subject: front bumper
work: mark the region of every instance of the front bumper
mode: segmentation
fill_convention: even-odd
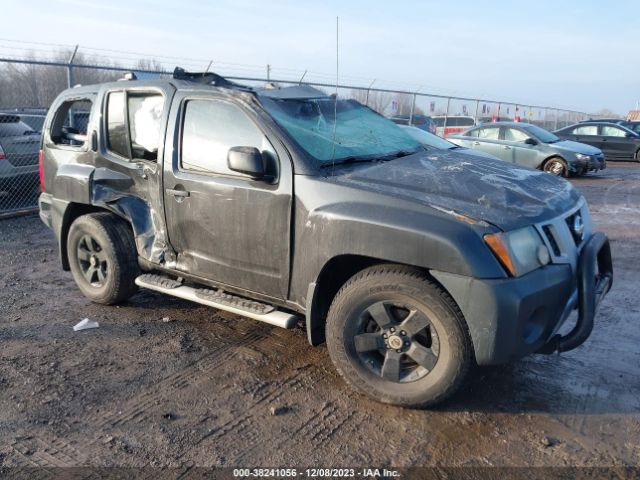
[[[551,264],[518,278],[493,279],[477,279],[435,271],[430,272],[453,297],[465,317],[474,347],[477,364],[482,365],[502,364],[535,352],[546,353],[571,350],[584,342],[591,333],[597,307],[611,287],[613,277],[609,241],[603,233],[596,233],[584,244],[575,271],[570,264]],[[570,333],[561,337],[557,332],[575,309],[578,309],[578,321]]]
[[[592,171],[596,171],[606,169],[606,161],[604,155],[600,154],[601,155],[592,156],[591,160],[589,163],[589,170]]]
[[[598,232],[593,235],[584,246],[578,262],[578,279],[577,300],[578,318],[574,327],[568,334],[564,335],[555,334],[539,351],[539,353],[548,353],[569,351],[578,347],[589,337],[593,329],[595,316],[599,305],[611,288],[613,279],[613,271],[610,247],[608,238],[602,233]],[[572,295],[563,312],[562,324],[576,306],[574,302],[576,296]]]

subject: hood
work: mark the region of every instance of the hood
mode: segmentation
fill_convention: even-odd
[[[560,151],[564,151],[574,153],[579,153],[589,155],[597,155],[602,153],[600,149],[586,144],[568,140],[562,140],[554,143],[548,144],[551,147],[556,149]]]
[[[335,171],[331,181],[348,186],[419,203],[438,210],[454,211],[477,220],[483,220],[506,231],[553,218],[565,212],[576,204],[581,196],[568,181],[544,172],[515,166],[506,162],[485,158],[477,160],[469,156],[451,152],[430,152],[426,151],[391,161],[375,164],[361,164]]]

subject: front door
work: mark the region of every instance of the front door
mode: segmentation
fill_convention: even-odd
[[[278,142],[270,142],[268,135],[268,129],[259,123],[246,105],[212,95],[195,96],[177,95],[171,111],[170,125],[180,125],[167,139],[173,149],[173,157],[164,161],[165,211],[170,242],[177,255],[176,269],[226,285],[282,299],[286,298],[288,286],[289,249],[292,189],[292,170],[288,154]],[[271,179],[256,180],[228,168],[227,157],[229,149],[238,146],[257,147],[262,153],[268,170],[272,175]]]
[[[500,138],[500,126],[485,126],[472,131],[473,135],[471,139],[471,148],[479,150],[492,155],[500,159],[511,162],[510,152],[505,149],[501,143]]]
[[[521,129],[513,127],[503,127],[503,135],[504,143],[503,147],[506,151],[512,162],[518,165],[536,169],[540,163],[538,150],[536,145],[528,144],[524,142],[531,137]]]
[[[601,125],[600,128],[601,148],[607,157],[619,159],[632,159],[635,153],[632,141],[626,136],[627,132],[615,125]]]

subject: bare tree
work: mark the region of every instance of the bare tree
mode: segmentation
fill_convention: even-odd
[[[351,92],[351,97],[379,113],[384,115],[387,111],[393,100],[393,96],[386,92],[375,91],[364,89],[353,89]]]

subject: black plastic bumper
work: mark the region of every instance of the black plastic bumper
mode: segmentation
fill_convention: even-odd
[[[584,245],[575,271],[567,264],[550,264],[521,277],[498,279],[478,279],[436,271],[430,272],[452,296],[462,311],[467,323],[474,347],[476,360],[479,365],[493,365],[505,363],[532,353],[551,353],[558,350],[565,351],[575,348],[587,339],[593,328],[594,317],[598,304],[610,289],[612,280],[611,253],[607,237],[601,233],[595,233]],[[557,334],[572,312],[578,309],[578,322],[569,334],[562,336]]]
[[[557,334],[553,336],[547,344],[539,350],[539,353],[565,352],[576,348],[586,341],[593,329],[595,314],[600,303],[612,286],[613,272],[609,239],[602,233],[598,232],[593,235],[584,246],[578,262],[578,319],[573,329],[567,334],[562,336]]]

